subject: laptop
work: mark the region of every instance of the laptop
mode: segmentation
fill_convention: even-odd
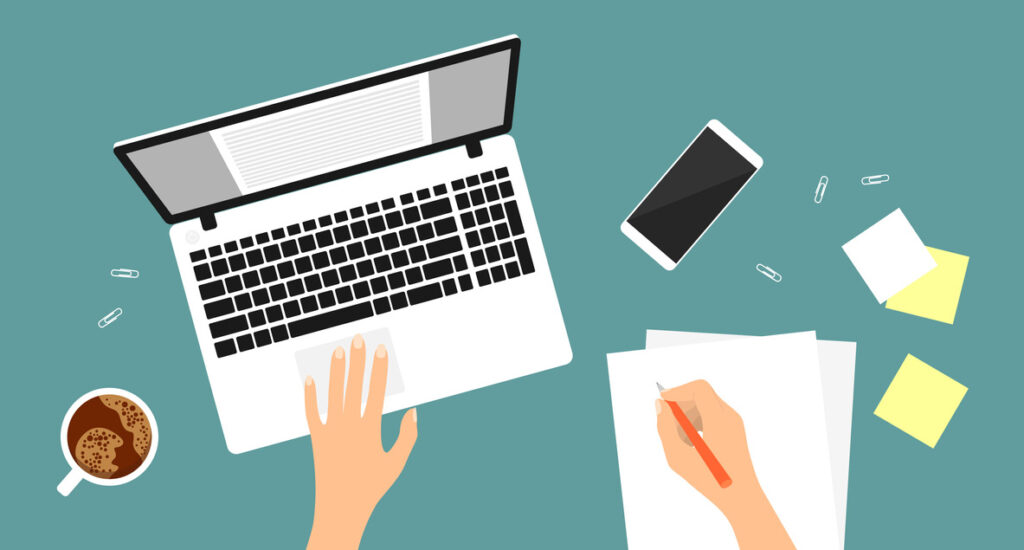
[[[519,37],[511,36],[117,143],[113,151],[170,228],[170,238],[228,450],[241,453],[308,434],[302,382],[307,374],[316,376],[323,412],[331,350],[360,332],[370,346],[388,344],[391,360],[384,412],[402,409],[569,363],[572,355],[515,141],[510,137],[520,45]]]

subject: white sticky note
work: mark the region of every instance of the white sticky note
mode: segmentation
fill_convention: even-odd
[[[843,245],[843,249],[877,300],[881,304],[933,269],[938,265],[899,208]]]

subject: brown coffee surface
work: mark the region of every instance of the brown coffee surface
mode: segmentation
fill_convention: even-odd
[[[72,451],[75,461],[88,473],[97,477],[111,479],[127,476],[141,466],[149,452],[152,442],[152,432],[149,420],[139,405],[119,395],[103,395],[88,400],[74,412],[70,421],[67,436],[68,448]]]

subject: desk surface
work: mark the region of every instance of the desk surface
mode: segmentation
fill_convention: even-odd
[[[1005,489],[1023,486],[1015,421],[1023,375],[1018,357],[1023,262],[1020,253],[1022,81],[1019,69],[1021,11],[1001,14],[976,5],[956,11],[862,3],[835,12],[816,4],[793,9],[760,2],[750,7],[541,8],[427,7],[220,8],[183,5],[147,13],[133,6],[107,12],[95,4],[7,9],[4,142],[5,326],[5,431],[5,539],[48,548],[80,540],[115,518],[123,539],[159,546],[301,547],[309,531],[313,505],[313,471],[307,438],[236,457],[226,452],[164,224],[110,152],[115,141],[510,33],[524,39],[514,129],[575,354],[569,366],[419,407],[420,438],[404,474],[378,507],[365,536],[366,547],[624,547],[625,538],[604,353],[641,347],[647,327],[754,334],[816,329],[821,337],[859,342],[846,546],[957,548],[1016,536],[1017,498]],[[765,158],[765,166],[678,269],[666,273],[618,232],[619,223],[708,119],[719,118]],[[928,245],[972,257],[954,327],[879,307],[839,247],[842,243],[899,206]],[[126,388],[147,400],[159,421],[161,441],[152,469],[126,487],[104,488],[83,484],[67,499],[53,489],[66,471],[57,437],[63,413],[77,396],[104,385]],[[971,388],[936,449],[930,449],[871,414],[907,353],[912,353]],[[863,188],[860,177],[880,172],[893,176],[888,184]],[[117,306],[126,313],[102,332],[95,321]],[[831,179],[823,205],[811,200],[821,174]],[[111,279],[112,266],[139,269],[139,280]],[[753,270],[761,262],[785,275],[776,285]],[[398,417],[385,420],[385,438],[395,436]]]

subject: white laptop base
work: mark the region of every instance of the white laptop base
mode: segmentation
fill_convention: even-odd
[[[392,356],[402,360],[390,371],[399,384],[389,383],[384,412],[398,410],[565,364],[571,361],[572,354],[514,140],[506,134],[482,142],[483,155],[470,159],[464,146],[218,213],[218,228],[205,232],[197,218],[171,227],[170,236],[229,451],[237,454],[308,434],[303,404],[303,378],[309,367],[310,348],[329,349],[332,343],[346,341],[355,333],[380,334],[393,345]],[[232,355],[218,358],[190,257],[192,251],[407,193],[501,167],[508,169],[535,269],[532,273],[452,295]],[[458,233],[469,261],[465,229],[460,222]],[[326,353],[321,360],[327,365],[331,359]],[[297,363],[297,356],[307,363],[302,368]],[[475,271],[471,261],[468,274]]]

